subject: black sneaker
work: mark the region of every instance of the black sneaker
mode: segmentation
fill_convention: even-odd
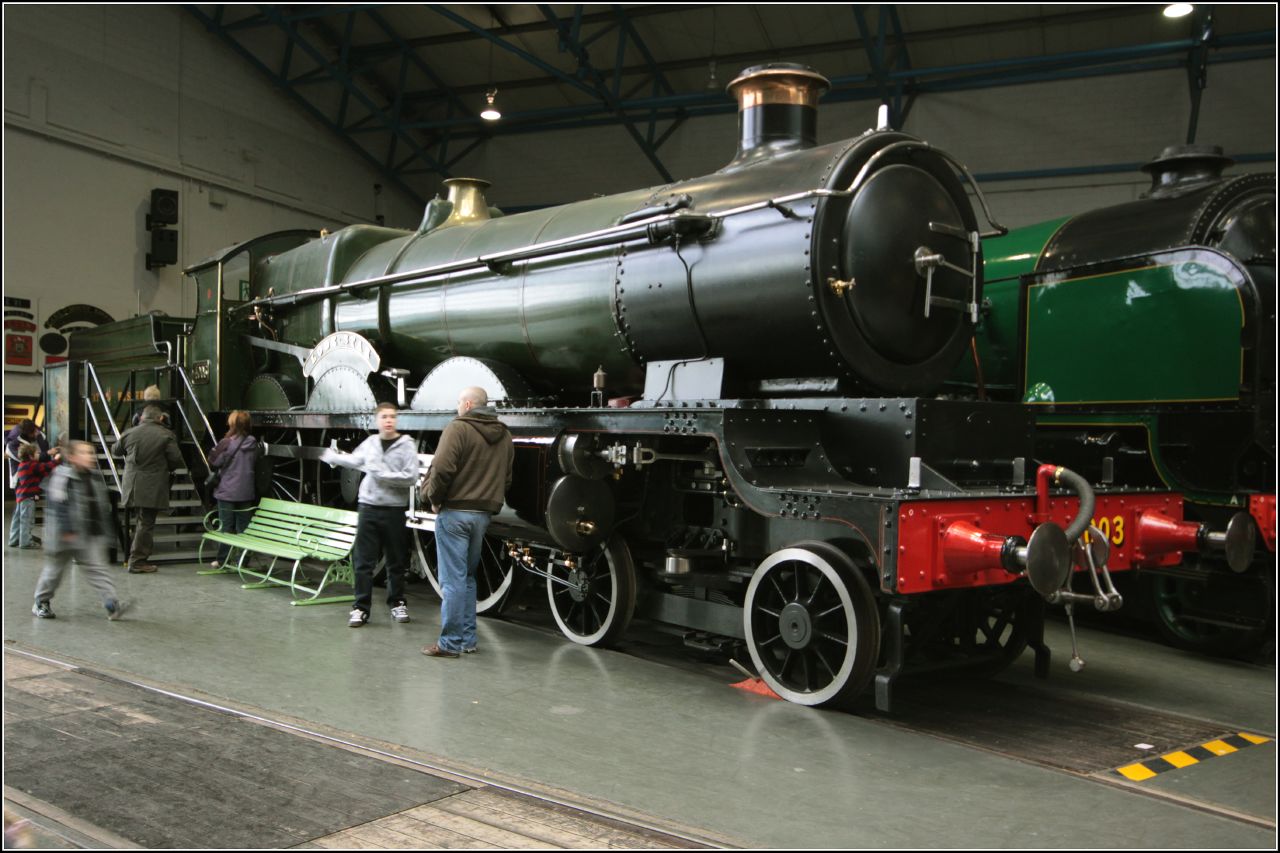
[[[350,612],[349,616],[348,627],[355,628],[361,627],[369,621],[369,614],[365,611],[359,608],[353,608]]]
[[[46,601],[36,602],[31,611],[36,617],[50,619],[57,618],[51,609],[49,602]]]
[[[119,620],[128,607],[128,603],[122,600],[119,600],[110,602],[105,606],[108,614],[107,618],[111,621]]]

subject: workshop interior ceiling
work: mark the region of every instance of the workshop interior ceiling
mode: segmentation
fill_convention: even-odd
[[[691,117],[735,111],[724,87],[743,67],[780,60],[811,65],[833,81],[824,102],[870,100],[891,103],[893,123],[900,127],[916,98],[932,93],[1184,67],[1192,84],[1212,64],[1275,57],[1275,8],[1272,4],[1199,6],[1186,18],[1165,18],[1160,5],[909,5],[771,5],[364,4],[311,6],[191,5],[184,8],[398,185],[421,198],[464,157],[493,136],[621,124],[661,172],[660,146],[674,129]],[[503,118],[487,122],[480,117],[487,93],[493,90]]]

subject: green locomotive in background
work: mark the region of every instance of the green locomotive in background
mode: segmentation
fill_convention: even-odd
[[[1139,200],[1023,228],[984,242],[984,319],[977,333],[975,358],[964,361],[952,386],[990,399],[1022,401],[1036,413],[1036,454],[1055,459],[1095,479],[1173,489],[1187,496],[1188,516],[1219,525],[1240,509],[1252,509],[1265,538],[1249,571],[1236,573],[1214,556],[1189,557],[1181,567],[1148,578],[1147,602],[1169,640],[1188,648],[1225,652],[1242,651],[1271,637],[1275,598],[1276,185],[1274,173],[1222,176],[1231,161],[1215,146],[1172,146],[1143,168],[1152,175],[1152,187]],[[1123,540],[1123,529],[1112,529],[1113,543]]]

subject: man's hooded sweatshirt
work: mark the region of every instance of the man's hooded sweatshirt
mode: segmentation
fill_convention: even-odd
[[[431,466],[425,493],[431,505],[447,509],[498,512],[501,508],[510,485],[514,450],[509,430],[490,410],[475,409],[450,422],[443,432]]]

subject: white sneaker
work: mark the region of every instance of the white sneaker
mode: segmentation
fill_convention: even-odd
[[[353,608],[350,612],[349,617],[348,626],[352,628],[360,627],[367,623],[369,616],[367,612],[358,608]]]
[[[392,618],[395,622],[404,623],[410,621],[410,619],[406,605],[402,604],[390,608],[390,613]]]

